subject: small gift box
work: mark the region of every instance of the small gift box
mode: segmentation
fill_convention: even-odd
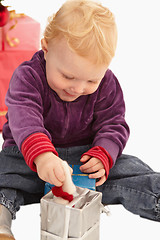
[[[72,179],[73,182],[76,186],[84,188],[87,188],[91,190],[95,190],[95,186],[96,180],[94,179],[90,179],[88,176],[88,174],[85,174],[79,169],[80,165],[70,165],[70,168],[71,166],[73,170]],[[46,194],[51,190],[54,185],[52,185],[49,183],[45,183],[45,187],[44,194]]]
[[[0,132],[2,129],[3,125],[6,121],[5,114],[6,116],[7,111],[7,107],[5,104],[5,96],[7,92],[9,85],[10,80],[13,73],[15,69],[16,68],[23,62],[26,60],[29,60],[34,53],[34,51],[0,51]]]
[[[51,190],[48,194],[46,194],[41,200],[41,240],[98,240],[99,238],[100,212],[105,211],[108,215],[108,212],[101,203],[102,195],[100,192],[93,191],[88,189],[84,189],[76,186],[76,197],[74,197],[73,201],[67,205],[59,204],[54,202],[54,197]]]
[[[3,125],[6,121],[5,115],[7,111],[7,108],[5,104],[5,95],[6,95],[11,77],[15,69],[23,62],[31,59],[31,58],[36,51],[39,50],[40,42],[40,24],[33,19],[23,14],[16,14],[15,11],[11,11],[10,15],[10,19],[8,23],[4,26],[0,28],[0,132],[2,129]]]
[[[40,41],[40,23],[39,23],[30,17],[24,14],[18,14],[14,11],[10,11],[10,19],[8,23],[0,29],[0,50],[3,51],[31,51],[39,49]]]

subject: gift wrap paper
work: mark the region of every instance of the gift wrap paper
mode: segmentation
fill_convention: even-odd
[[[23,17],[16,18],[16,14],[15,13],[15,18],[9,21],[4,27],[0,28],[0,51],[29,51],[38,50],[40,45],[40,23],[36,21],[30,17],[26,15],[22,16]],[[14,40],[14,39],[18,39],[18,43]],[[8,43],[7,37],[9,38],[9,42]]]
[[[18,14],[14,13],[15,18],[11,19],[5,26],[0,28],[0,132],[2,129],[3,125],[6,121],[5,116],[7,111],[7,107],[5,104],[5,96],[7,92],[9,85],[10,80],[14,71],[21,63],[25,61],[30,60],[34,53],[39,50],[40,44],[40,23],[29,17],[23,14]],[[6,41],[8,36],[9,41],[10,42]],[[19,42],[15,42],[14,40],[15,39]]]
[[[66,239],[73,240],[99,240],[99,229],[100,215],[102,208],[101,199],[102,201],[102,193],[98,192],[87,189],[79,188],[81,187],[76,187],[76,196],[73,201],[66,205],[54,203],[54,197],[51,191],[47,194],[41,199],[41,240],[68,240]]]

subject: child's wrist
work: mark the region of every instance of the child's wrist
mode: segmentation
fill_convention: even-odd
[[[94,146],[96,147],[93,147],[87,151],[87,152],[82,155],[82,158],[85,154],[86,155],[97,158],[103,163],[106,174],[106,179],[108,176],[110,168],[113,166],[113,161],[111,157],[107,151],[103,148],[99,146]]]
[[[53,152],[45,152],[43,153],[42,153],[35,158],[34,161],[33,161],[36,166],[42,161],[46,161],[45,160],[48,156],[49,155]]]
[[[52,152],[56,155],[58,156],[58,154],[52,143],[48,137],[48,136],[42,133],[33,133],[35,134],[31,134],[28,138],[26,138],[22,144],[21,149],[22,153],[27,164],[33,171],[36,171],[36,166],[34,160],[40,155],[46,152]]]

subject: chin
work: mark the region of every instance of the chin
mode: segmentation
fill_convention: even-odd
[[[61,100],[68,102],[76,101],[75,100],[79,97],[75,98],[61,98]]]
[[[71,97],[73,96],[66,96],[62,95],[60,96],[59,94],[60,99],[67,102],[71,102],[76,100],[79,96],[75,97],[76,96]]]

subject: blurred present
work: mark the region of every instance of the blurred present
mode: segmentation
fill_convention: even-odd
[[[17,15],[15,11],[10,11],[10,19],[8,23],[4,26],[0,28],[0,132],[6,120],[5,115],[7,111],[7,108],[5,104],[5,98],[11,77],[14,71],[21,63],[25,61],[30,60],[34,53],[39,50],[40,46],[40,23],[22,13]]]

